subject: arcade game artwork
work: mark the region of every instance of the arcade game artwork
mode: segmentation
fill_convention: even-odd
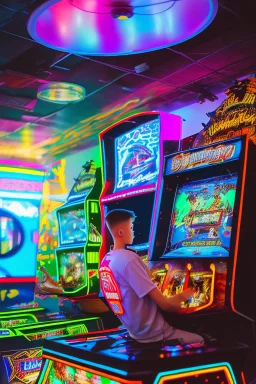
[[[233,217],[233,213],[237,184],[237,174],[218,177],[190,183],[179,186],[176,192],[171,220],[172,230],[164,253],[165,257],[174,257],[175,255],[181,257],[186,257],[192,254],[201,257],[225,257],[229,256],[229,252]]]

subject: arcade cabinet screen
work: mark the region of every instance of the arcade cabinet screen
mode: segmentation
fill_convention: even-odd
[[[84,285],[85,279],[85,269],[84,256],[83,252],[79,252],[63,251],[58,257],[59,271],[60,279],[61,279],[64,290],[68,291],[72,291],[77,289]]]
[[[68,244],[80,242],[86,242],[86,230],[85,217],[85,213],[83,208],[78,208],[73,207],[69,210],[66,210],[62,212],[59,212],[60,236],[61,240],[61,244]]]
[[[124,209],[129,210],[135,212],[136,218],[133,224],[134,232],[134,238],[132,246],[128,248],[138,251],[143,251],[148,249],[149,245],[149,238],[151,222],[153,206],[154,202],[154,193],[150,193],[144,194],[138,196],[134,196],[126,199],[123,199],[109,203],[108,204],[108,211],[115,209]]]
[[[175,198],[169,231],[169,237],[164,257],[186,257],[190,256],[201,257],[225,257],[229,256],[231,234],[232,228],[233,212],[237,186],[237,173],[189,183],[178,186]]]
[[[157,179],[159,167],[159,138],[160,124],[158,119],[157,119],[139,126],[115,139],[116,178],[115,187],[115,192],[150,183],[154,183]]]

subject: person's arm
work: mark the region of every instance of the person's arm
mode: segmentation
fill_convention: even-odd
[[[191,288],[188,289],[170,298],[166,298],[161,292],[158,288],[155,288],[148,293],[148,294],[156,303],[161,309],[167,312],[176,312],[181,309],[181,303],[186,301],[190,298],[193,293],[193,289]]]

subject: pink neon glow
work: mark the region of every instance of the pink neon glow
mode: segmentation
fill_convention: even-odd
[[[33,163],[21,162],[21,161],[5,159],[0,159],[0,165],[5,165],[15,167],[29,168],[35,170],[35,169],[44,171],[44,166],[39,164]],[[24,173],[26,173],[25,171],[24,169]]]

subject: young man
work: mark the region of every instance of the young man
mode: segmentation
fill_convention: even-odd
[[[131,337],[142,343],[154,342],[165,340],[179,339],[181,344],[194,344],[203,345],[204,341],[201,336],[174,328],[165,321],[159,308],[165,311],[172,312],[178,311],[181,307],[181,302],[186,301],[190,298],[193,293],[193,289],[188,289],[173,297],[167,298],[163,295],[154,283],[150,280],[147,268],[136,253],[125,249],[127,245],[131,245],[134,237],[133,228],[133,222],[135,218],[134,212],[120,209],[116,209],[108,213],[106,217],[106,224],[112,236],[114,243],[113,249],[105,255],[101,263],[100,272],[101,287],[104,295],[113,311],[120,319],[122,323],[127,329]]]

